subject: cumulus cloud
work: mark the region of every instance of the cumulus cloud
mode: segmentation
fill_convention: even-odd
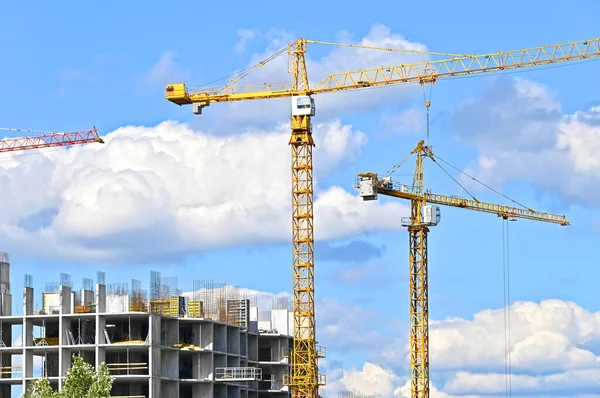
[[[176,51],[169,50],[162,53],[157,62],[141,77],[141,82],[145,84],[160,85],[164,85],[170,83],[185,81],[190,70],[181,70],[175,61]]]
[[[593,313],[573,302],[550,299],[539,302],[517,302],[511,305],[511,329],[512,397],[597,397],[600,393],[600,311]],[[322,371],[327,373],[327,386],[323,389],[328,395],[343,391],[373,395],[377,397],[410,397],[410,381],[408,377],[408,347],[406,343],[406,331],[390,337],[384,333],[388,322],[381,313],[334,299],[326,298],[317,301],[317,336],[320,343],[328,349],[328,357],[320,362]],[[504,309],[487,309],[474,314],[471,319],[451,317],[441,320],[430,319],[431,398],[469,398],[497,396],[505,392]],[[290,296],[286,293],[276,294],[245,289],[248,293],[258,296],[259,308],[269,309],[274,298]],[[353,351],[362,351],[368,358],[360,365],[344,366],[343,359]]]
[[[241,135],[219,137],[194,131],[184,124],[165,122],[153,127],[122,127],[104,137],[107,144],[72,148],[66,151],[43,151],[41,155],[4,158],[0,166],[0,189],[13,194],[7,195],[0,218],[0,236],[8,249],[81,260],[146,260],[211,248],[237,245],[285,242],[290,240],[290,151],[284,125],[271,130],[254,130]],[[398,229],[397,219],[406,213],[402,204],[364,202],[357,196],[338,187],[320,187],[319,180],[355,158],[366,142],[365,134],[337,121],[315,125],[317,146],[314,152],[316,194],[315,209],[315,232],[317,241],[361,234],[381,229]]]
[[[510,351],[512,370],[511,381],[513,396],[545,397],[550,396],[592,397],[600,395],[600,312],[593,313],[572,302],[552,299],[539,302],[518,302],[510,305],[511,321]],[[492,397],[505,392],[504,309],[487,309],[477,313],[470,319],[452,317],[442,320],[430,320],[431,396],[440,398],[461,397]],[[327,388],[328,393],[335,391],[352,391],[379,396],[410,397],[410,384],[408,379],[408,347],[404,336],[391,342],[377,355],[365,363],[362,368],[347,368],[334,371]],[[362,346],[367,351],[373,349],[365,340]],[[374,319],[367,319],[365,323],[372,324]]]
[[[553,397],[557,394],[588,393],[598,393],[600,389],[600,369],[587,369],[583,370],[569,371],[545,376],[513,375],[511,379],[512,390],[523,395],[535,394],[540,397],[551,393]],[[505,391],[505,374],[473,374],[469,372],[458,372],[452,381],[446,384],[445,389],[451,392],[478,394],[485,396],[497,395]]]
[[[384,135],[397,134],[412,134],[419,133],[425,126],[426,116],[424,110],[419,107],[411,107],[396,113],[385,113],[381,115],[381,119],[384,130]]]
[[[465,171],[497,187],[508,180],[517,179],[530,181],[539,194],[550,193],[564,202],[595,206],[600,205],[600,172],[600,162],[596,154],[600,148],[600,107],[595,107],[570,114],[563,113],[560,103],[553,97],[552,92],[547,86],[529,80],[501,78],[478,98],[467,101],[458,108],[452,118],[453,129],[459,138],[475,146],[479,151],[479,157]]]
[[[334,378],[328,378],[330,381],[324,389],[329,394],[334,394],[340,392],[349,392],[371,397],[392,397],[411,398],[411,386],[410,381],[406,377],[397,375],[391,370],[374,363],[369,362],[365,362],[361,368],[352,367],[347,369],[336,370],[333,374]],[[439,390],[433,383],[430,387],[430,398],[477,398],[473,395],[452,395],[444,391]]]
[[[591,313],[574,303],[557,300],[545,300],[540,303],[526,302],[517,302],[510,307],[511,319],[511,365],[516,372],[537,373],[552,373],[574,369],[583,369],[600,366],[597,354],[585,346],[595,341],[600,341],[600,313]],[[431,323],[431,361],[437,369],[485,369],[491,371],[503,371],[505,354],[504,341],[505,326],[503,309],[497,310],[490,309],[477,313],[472,320],[453,318]]]
[[[358,305],[354,305],[342,302],[336,299],[325,298],[316,302],[317,332],[319,341],[330,350],[339,354],[347,354],[353,351],[375,350],[380,349],[385,335],[385,319],[378,311],[365,309]]]
[[[237,35],[239,39],[234,48],[235,52],[239,54],[245,52],[249,44],[254,40],[257,35],[257,31],[250,29],[241,29],[237,31]]]
[[[396,391],[401,382],[401,378],[389,370],[372,363],[366,362],[361,369],[353,368],[343,370],[340,377],[327,387],[327,391],[346,391],[382,397],[401,396]]]
[[[315,44],[309,44],[306,56],[307,68],[310,84],[314,86],[329,74],[354,70],[411,63],[428,60],[430,56],[411,52],[398,52],[335,46],[325,47]],[[380,106],[395,107],[400,106],[420,90],[419,85],[394,85],[384,89],[354,90],[316,96],[317,119],[322,120],[334,116],[371,110]],[[226,104],[217,104],[208,108],[202,118],[234,125],[240,125],[250,122],[264,125],[275,120],[285,120],[289,115],[291,101],[287,98],[264,101],[245,101]],[[413,51],[428,51],[424,44],[409,41],[403,35],[391,31],[386,25],[375,23],[364,37],[355,38],[346,32],[339,32],[339,42]],[[245,48],[254,42],[266,43],[263,50],[252,54],[247,66],[254,65],[264,60],[296,39],[295,34],[279,30],[271,30],[264,32],[253,30],[244,30],[240,32],[241,38],[235,48]],[[273,88],[289,86],[288,58],[286,53],[254,71],[233,87],[238,91],[241,84],[258,84],[255,89],[260,90],[264,89],[263,83],[274,83]],[[224,114],[236,116],[223,119]],[[406,115],[412,119],[417,116]]]

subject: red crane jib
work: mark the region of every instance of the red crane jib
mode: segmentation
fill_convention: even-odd
[[[8,152],[32,149],[53,147],[68,146],[96,142],[103,143],[102,139],[100,138],[96,129],[82,132],[52,133],[34,137],[14,138],[0,140],[0,152]]]

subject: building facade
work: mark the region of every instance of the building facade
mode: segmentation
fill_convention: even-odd
[[[250,300],[238,298],[223,300],[223,304],[212,309],[223,312],[225,321],[216,320],[216,316],[207,316],[202,300],[194,300],[182,295],[171,296],[167,299],[141,300],[133,293],[107,294],[107,286],[102,283],[95,284],[95,288],[74,293],[69,285],[59,285],[55,292],[42,292],[42,304],[39,310],[34,310],[34,289],[28,285],[23,288],[23,315],[11,315],[12,297],[10,293],[8,258],[4,257],[0,263],[0,300],[0,397],[11,397],[12,386],[21,386],[26,390],[34,378],[47,377],[55,389],[61,388],[74,355],[81,355],[85,361],[97,367],[105,362],[114,380],[112,396],[133,398],[240,397],[289,397],[288,387],[283,385],[283,376],[290,370],[287,355],[292,345],[289,309],[269,310],[271,320],[258,319],[258,307],[250,305]],[[16,333],[22,331],[20,345]]]

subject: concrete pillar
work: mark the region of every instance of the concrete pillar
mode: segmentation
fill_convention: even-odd
[[[33,377],[33,354],[32,350],[27,350],[26,347],[34,345],[33,326],[33,321],[27,317],[33,315],[34,307],[34,288],[25,286],[23,290],[23,324],[22,339],[23,351],[22,362],[23,378]],[[23,385],[24,390],[26,385],[24,380]]]
[[[161,322],[161,318],[159,315],[149,314],[149,340],[150,344],[149,351],[149,373],[150,377],[149,392],[149,398],[157,398],[162,397],[161,392],[161,353],[160,342]]]
[[[102,284],[96,284],[96,312],[99,313],[105,313],[106,311],[106,285]]]
[[[61,285],[59,289],[60,293],[59,301],[60,303],[60,314],[70,314],[72,313],[72,309],[71,305],[72,301],[71,288],[68,286],[63,286]]]
[[[12,297],[10,293],[1,293],[0,296],[0,315],[3,316],[12,316]]]
[[[23,294],[23,314],[24,316],[33,315],[34,307],[34,289],[31,287],[24,287]]]
[[[94,292],[90,290],[81,289],[81,305],[88,306],[92,306],[94,303]]]

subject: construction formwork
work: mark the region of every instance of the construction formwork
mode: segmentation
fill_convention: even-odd
[[[115,380],[111,394],[115,397],[289,397],[289,390],[283,383],[283,376],[289,372],[287,353],[292,345],[292,335],[289,320],[291,315],[283,314],[282,309],[275,309],[270,320],[259,321],[255,298],[243,294],[241,289],[207,281],[195,281],[193,292],[185,294],[178,290],[176,278],[163,278],[157,273],[152,273],[149,290],[142,289],[140,282],[106,284],[104,274],[99,273],[97,280],[103,282],[90,286],[90,279],[84,279],[76,292],[69,274],[61,274],[60,282],[46,284],[50,291],[42,292],[42,308],[35,309],[32,277],[27,277],[23,293],[23,315],[13,316],[10,312],[0,315],[0,397],[11,396],[11,386],[19,385],[26,389],[34,377],[47,377],[55,389],[61,389],[73,355],[81,355],[85,361],[97,367],[104,362]],[[13,346],[12,328],[15,324],[22,327],[22,344]],[[154,312],[152,303],[167,298],[169,304]],[[5,290],[6,300],[11,300],[8,280]],[[262,328],[269,332],[258,332]]]

